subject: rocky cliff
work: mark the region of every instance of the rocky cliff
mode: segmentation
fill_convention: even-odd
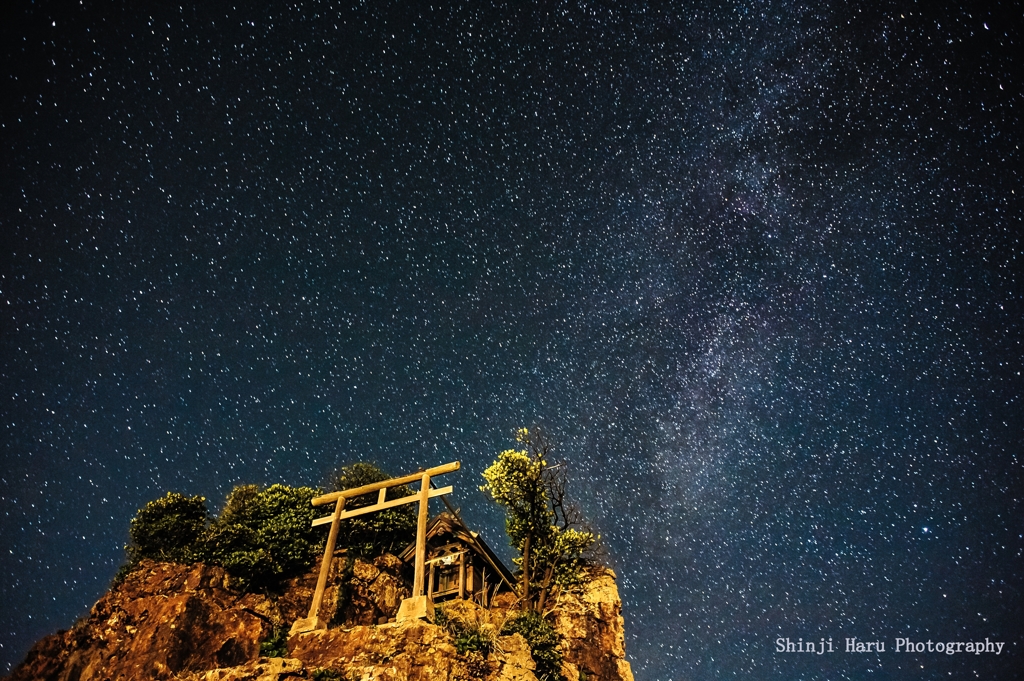
[[[89,613],[71,628],[40,640],[8,679],[12,680],[83,681],[125,679],[174,679],[182,681],[278,681],[282,679],[371,680],[484,679],[488,681],[535,681],[537,677],[529,646],[520,634],[501,635],[502,624],[510,614],[508,601],[488,610],[462,600],[445,605],[446,619],[470,627],[487,646],[467,646],[451,627],[422,621],[394,623],[394,615],[407,592],[397,558],[383,555],[372,562],[335,559],[324,609],[334,613],[330,629],[283,638],[281,634],[296,619],[306,614],[315,582],[315,573],[290,581],[279,594],[246,593],[234,587],[222,568],[146,562],[101,598]],[[632,681],[632,674],[624,653],[622,609],[612,572],[595,569],[585,587],[560,595],[553,627],[559,635],[563,677],[569,681]]]

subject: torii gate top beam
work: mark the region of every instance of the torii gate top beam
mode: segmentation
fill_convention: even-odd
[[[455,461],[401,477],[364,485],[360,487],[331,493],[312,499],[312,505],[317,506],[324,505],[335,501],[340,498],[351,498],[365,495],[379,490],[420,480],[424,474],[432,477],[460,470],[460,462]]]

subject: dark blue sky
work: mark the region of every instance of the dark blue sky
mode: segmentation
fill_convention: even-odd
[[[1021,650],[1024,249],[1022,242],[1020,5],[1009,2],[966,11],[903,3],[509,3],[282,3],[153,8],[150,4],[18,2],[2,11],[0,372],[3,436],[0,475],[0,672],[17,662],[36,638],[72,624],[102,594],[122,559],[128,522],[138,507],[168,490],[207,495],[213,509],[238,482],[319,484],[337,464],[366,458],[398,473],[459,458],[455,501],[493,544],[504,545],[500,517],[478,490],[481,472],[520,425],[544,424],[570,464],[577,498],[603,536],[624,597],[628,654],[638,679],[915,679],[1019,674]],[[1003,655],[841,655],[801,658],[774,653],[778,637],[1006,641]]]

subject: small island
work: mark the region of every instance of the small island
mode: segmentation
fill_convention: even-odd
[[[515,431],[515,447],[501,452],[484,474],[482,490],[505,510],[507,534],[518,557],[510,569],[443,496],[450,488],[431,488],[429,472],[457,470],[456,463],[394,479],[374,464],[359,461],[339,468],[325,491],[308,487],[241,485],[228,495],[219,514],[211,515],[204,498],[172,492],[143,506],[130,524],[127,559],[107,593],[71,628],[41,639],[8,678],[12,680],[174,679],[182,681],[224,681],[300,679],[481,679],[509,681],[633,681],[625,656],[623,622],[614,573],[596,560],[598,539],[569,500],[564,464],[550,465],[550,446],[539,429]],[[440,497],[446,509],[427,517],[427,499]],[[325,519],[321,507],[336,504]],[[421,479],[419,491],[406,484]]]

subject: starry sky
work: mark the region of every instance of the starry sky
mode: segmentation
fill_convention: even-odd
[[[789,2],[320,2],[238,3],[16,2],[0,10],[3,94],[0,100],[0,416],[0,674],[22,658],[34,639],[72,624],[103,593],[124,557],[128,521],[142,504],[170,490],[208,496],[212,511],[238,483],[320,485],[337,464],[371,459],[395,474],[459,459],[454,502],[494,546],[505,547],[500,514],[479,492],[480,474],[520,425],[542,424],[567,462],[576,499],[602,536],[624,600],[627,653],[638,679],[845,679],[1020,678],[1024,532],[1024,378],[1024,247],[1021,221],[1021,4]],[[1003,655],[778,655],[774,640],[863,639],[1005,640]]]

